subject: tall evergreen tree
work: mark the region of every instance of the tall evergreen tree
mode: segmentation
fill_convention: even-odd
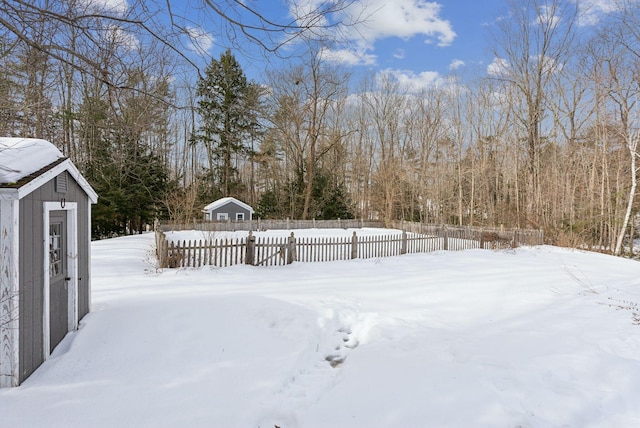
[[[247,142],[259,126],[255,112],[256,102],[253,96],[255,84],[249,83],[240,65],[229,49],[221,55],[219,60],[213,59],[198,84],[197,93],[199,98],[197,110],[202,119],[202,125],[193,141],[203,144],[207,152],[208,170],[207,177],[211,186],[211,194],[215,193],[215,189],[218,185],[222,196],[240,196],[241,184],[236,163],[250,152]]]

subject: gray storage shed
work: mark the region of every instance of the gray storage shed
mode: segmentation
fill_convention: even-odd
[[[90,230],[91,204],[97,203],[97,195],[70,160],[49,142],[43,140],[19,138],[0,138],[0,387],[18,386],[43,363],[68,332],[77,329],[79,320],[90,311]]]
[[[225,221],[229,220],[238,221],[252,220],[252,216],[254,212],[253,208],[247,204],[233,197],[225,197],[211,203],[204,207],[203,211],[205,220],[221,221]]]

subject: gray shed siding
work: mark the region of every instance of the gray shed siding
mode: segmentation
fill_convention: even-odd
[[[211,220],[217,220],[217,213],[227,213],[230,220],[235,221],[237,213],[244,213],[244,220],[249,220],[251,217],[251,212],[248,210],[240,206],[233,202],[230,202],[226,204],[211,211]]]
[[[89,200],[87,195],[69,174],[65,171],[61,173],[67,175],[68,190],[65,194],[55,192],[54,180],[49,181],[20,200],[20,250],[19,287],[20,291],[19,302],[20,306],[19,333],[19,371],[20,383],[30,375],[44,360],[43,344],[44,260],[43,202],[58,202],[62,197],[68,202],[77,202],[78,278],[78,320],[89,312],[89,231],[88,218]]]

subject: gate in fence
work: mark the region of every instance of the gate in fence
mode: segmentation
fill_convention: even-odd
[[[246,243],[245,264],[260,266],[289,264],[296,260],[296,246],[295,239],[293,231],[289,237],[279,238],[273,237],[257,238],[250,230]]]

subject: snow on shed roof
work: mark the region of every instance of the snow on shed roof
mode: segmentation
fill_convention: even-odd
[[[64,156],[55,146],[46,140],[27,138],[0,138],[0,183],[14,183],[43,168],[53,163]]]
[[[247,210],[253,213],[254,211],[252,207],[245,203],[235,198],[231,197],[226,197],[215,201],[211,203],[204,207],[203,211],[209,211],[214,210],[229,203],[233,202]]]

